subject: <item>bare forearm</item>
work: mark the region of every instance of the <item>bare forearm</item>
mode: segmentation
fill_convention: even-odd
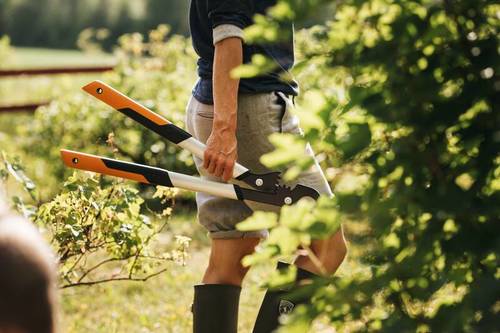
[[[239,80],[231,78],[231,70],[242,64],[242,42],[240,38],[233,38],[223,40],[215,44],[215,49],[213,73],[214,120],[211,134],[207,141],[207,146],[204,156],[204,166],[209,173],[228,181],[232,176],[235,162],[237,158],[237,141],[236,137],[238,92]]]
[[[242,41],[238,38],[227,38],[216,44],[213,69],[213,86],[214,108],[215,112],[213,128],[218,130],[235,132],[237,119],[237,104],[239,79],[233,79],[230,74],[232,70],[242,64],[243,59],[242,52]]]

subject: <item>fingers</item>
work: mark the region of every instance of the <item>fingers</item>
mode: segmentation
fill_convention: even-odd
[[[207,148],[204,153],[203,164],[203,168],[207,170],[208,170],[210,164],[211,158],[211,153]]]
[[[214,175],[217,177],[221,177],[224,171],[224,168],[225,160],[223,156],[219,155],[216,159],[215,168],[213,174]]]
[[[204,163],[204,167],[209,173],[213,175],[217,166],[217,154],[216,154],[211,151],[205,151]]]
[[[235,166],[235,160],[226,160],[224,167],[224,171],[222,175],[223,180],[227,182],[228,181],[232,178],[233,174],[234,164]]]
[[[229,181],[232,177],[235,164],[235,157],[225,157],[224,155],[215,153],[209,150],[206,150],[204,156],[204,160],[203,164],[205,169],[212,175],[223,178],[224,181]]]

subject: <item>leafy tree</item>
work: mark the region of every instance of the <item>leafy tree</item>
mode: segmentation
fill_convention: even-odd
[[[284,209],[279,219],[258,214],[240,226],[244,229],[265,225],[274,227],[267,242],[256,254],[246,259],[246,263],[256,263],[293,254],[298,244],[307,249],[311,237],[324,237],[338,229],[340,221],[350,220],[351,254],[367,267],[335,278],[320,279],[301,291],[312,296],[312,302],[297,309],[283,332],[304,332],[313,318],[325,317],[342,331],[453,332],[494,332],[497,328],[499,284],[498,266],[499,240],[497,230],[500,196],[499,121],[498,64],[498,5],[487,1],[431,1],[347,0],[339,3],[332,20],[309,30],[299,44],[301,59],[298,68],[305,92],[297,112],[306,130],[305,137],[297,139],[281,135],[272,136],[278,151],[263,158],[270,167],[290,166],[288,176],[292,177],[310,162],[296,157],[290,148],[309,141],[323,158],[323,165],[335,186],[336,198],[320,200],[315,208],[305,202]],[[324,1],[303,1],[283,0],[270,11],[268,17],[257,17],[257,26],[247,29],[248,38],[258,41],[271,41],[280,34],[269,32],[276,27],[275,20],[302,20]],[[244,75],[262,71],[262,59],[256,58],[254,63],[238,72]],[[273,278],[269,283],[275,286],[280,279]]]
[[[5,31],[6,27],[6,14],[4,10],[1,10],[0,13],[0,31]],[[7,8],[10,2],[10,0],[0,0],[0,8]]]
[[[114,43],[125,33],[130,33],[136,31],[138,25],[136,21],[132,17],[130,6],[127,4],[122,4],[118,13],[118,15],[112,28],[113,34],[111,37],[111,41]],[[155,27],[158,25],[154,26]]]

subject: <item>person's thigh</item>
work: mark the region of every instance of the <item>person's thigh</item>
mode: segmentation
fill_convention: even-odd
[[[208,266],[203,279],[203,283],[208,284],[224,284],[241,285],[241,283],[248,270],[248,267],[244,267],[241,262],[244,257],[254,252],[255,247],[258,245],[260,238],[244,238],[242,239],[212,239],[210,258]]]

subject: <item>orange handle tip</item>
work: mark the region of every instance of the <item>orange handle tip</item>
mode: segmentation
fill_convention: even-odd
[[[163,117],[138,103],[100,80],[96,80],[82,87],[84,91],[121,112],[126,109],[130,110],[139,114],[160,126],[170,124],[170,122]]]
[[[61,157],[65,165],[72,168],[118,177],[132,180],[144,183],[149,184],[146,178],[142,174],[111,168],[106,165],[105,161],[112,161],[108,159],[94,155],[63,149],[60,151]]]

